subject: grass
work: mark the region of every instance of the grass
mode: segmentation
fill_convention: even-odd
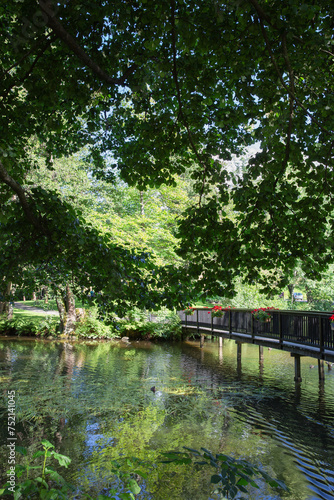
[[[19,303],[23,305],[39,308],[40,308],[46,311],[58,311],[56,301],[55,299],[49,299],[47,303],[46,304],[44,300],[36,300],[16,301]],[[91,304],[86,304],[88,303],[82,304],[81,300],[76,300],[75,305],[76,308],[89,308]]]
[[[57,308],[56,301],[53,299],[49,299],[48,303],[45,303],[44,300],[33,300],[19,301],[17,302],[21,304],[27,306],[40,308],[44,310],[57,310]]]
[[[14,308],[13,312],[14,314],[14,318],[16,319],[20,319],[30,321],[39,321],[49,315],[47,311],[39,313],[38,313],[34,311],[21,310],[21,309]]]

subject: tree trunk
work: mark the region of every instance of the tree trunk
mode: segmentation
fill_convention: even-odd
[[[313,291],[306,288],[306,293],[307,301],[308,303],[313,302]]]
[[[65,308],[62,297],[60,297],[57,293],[56,297],[56,301],[57,307],[59,313],[60,319],[60,333],[63,333],[64,331],[65,321],[66,313]]]
[[[71,334],[74,331],[75,327],[76,319],[75,300],[72,292],[68,283],[66,286],[66,321],[65,325],[64,332],[67,335]]]
[[[36,301],[36,294],[34,291],[32,295],[32,300],[35,301]]]
[[[10,301],[10,297],[12,290],[12,282],[8,282],[6,286],[6,289],[4,295],[4,299],[6,299],[2,302],[0,302],[0,314],[4,315],[7,319],[12,319],[13,317],[13,305]]]
[[[61,332],[65,335],[69,335],[73,333],[75,329],[75,325],[77,320],[77,316],[75,306],[75,299],[69,284],[66,284],[65,295],[64,295],[59,291],[56,297],[56,301],[59,314],[60,318],[60,328]]]
[[[48,304],[48,287],[46,286],[45,285],[42,289],[41,295],[42,293],[42,298],[44,299],[44,303]]]
[[[294,288],[294,284],[289,284],[291,285],[288,285],[289,294],[290,294],[291,303],[293,303],[294,299],[293,294]]]

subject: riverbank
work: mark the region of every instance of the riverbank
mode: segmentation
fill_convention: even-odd
[[[168,340],[177,341],[184,339],[181,322],[177,313],[166,309],[157,311],[153,317],[149,312],[131,309],[125,318],[120,318],[113,314],[101,320],[98,308],[93,306],[86,309],[76,309],[77,315],[77,320],[73,325],[73,329],[66,335],[62,333],[60,317],[57,311],[51,309],[47,310],[22,302],[15,302],[14,317],[10,320],[0,320],[0,335],[9,336],[24,336],[40,338],[57,339],[61,338],[76,339],[107,340],[127,338],[131,341],[143,340],[158,341]]]

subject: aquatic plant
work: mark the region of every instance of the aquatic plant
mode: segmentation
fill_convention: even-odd
[[[271,488],[279,488],[288,492],[287,486],[281,481],[272,478],[266,472],[244,460],[236,459],[230,456],[219,453],[214,455],[207,449],[201,448],[202,452],[184,446],[185,452],[172,451],[161,454],[165,457],[162,463],[168,463],[178,465],[184,465],[210,466],[215,469],[215,473],[211,477],[211,483],[215,485],[214,494],[217,494],[219,499],[234,499],[241,493],[248,493],[247,486],[259,488],[258,484],[254,481],[253,477],[261,477]],[[239,500],[247,500],[246,497],[238,497]],[[193,458],[197,459],[194,463]]]

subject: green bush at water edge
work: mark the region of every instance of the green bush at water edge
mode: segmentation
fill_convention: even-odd
[[[143,311],[136,308],[131,309],[125,318],[119,318],[114,315],[110,316],[103,320],[99,319],[99,312],[97,307],[91,307],[85,310],[85,314],[77,321],[73,336],[81,338],[92,339],[109,339],[122,336],[129,336],[130,338],[143,339],[180,340],[182,337],[182,327],[179,317],[175,312],[165,309],[158,311],[153,315],[147,311]],[[51,337],[55,337],[60,335],[59,324],[59,318],[56,316],[39,316],[32,312],[19,310],[15,312],[14,318],[10,320],[0,318],[0,335],[10,335],[40,337],[42,338]]]
[[[164,308],[152,314],[149,312],[134,308],[130,310],[125,318],[118,319],[117,326],[121,335],[128,336],[131,338],[144,339],[177,340],[182,340],[182,327],[180,319],[177,313]]]
[[[41,337],[56,336],[59,323],[59,318],[52,316],[42,316],[38,319],[37,317],[30,319],[26,317],[19,317],[8,320],[6,319],[0,320],[0,335],[7,335],[28,336]]]

